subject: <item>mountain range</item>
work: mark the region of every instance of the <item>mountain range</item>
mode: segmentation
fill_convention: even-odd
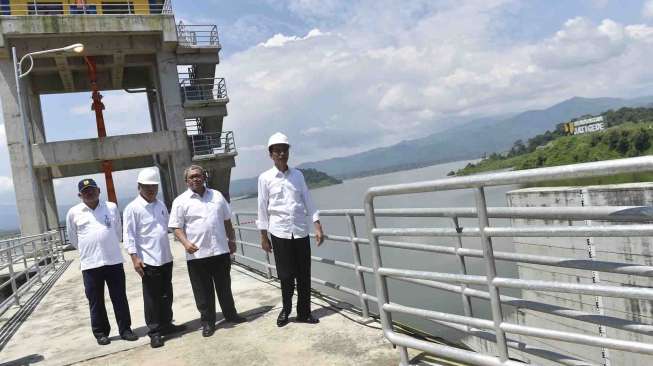
[[[377,148],[353,155],[299,164],[298,168],[312,168],[342,179],[365,176],[426,166],[440,163],[478,158],[486,153],[507,151],[517,139],[525,140],[544,131],[553,129],[559,123],[588,114],[595,115],[611,109],[646,106],[653,104],[653,95],[632,99],[610,98],[592,98],[574,97],[556,104],[545,109],[525,111],[516,115],[477,119],[464,123],[459,123],[445,130],[436,132],[418,139],[406,140],[390,146]],[[232,180],[230,188],[232,198],[256,191],[256,177],[244,179]]]

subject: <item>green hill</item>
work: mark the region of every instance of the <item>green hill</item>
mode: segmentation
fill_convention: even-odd
[[[617,111],[609,111],[603,114],[609,127],[603,131],[579,135],[565,136],[561,133],[562,125],[553,131],[538,135],[524,143],[520,140],[516,141],[510,151],[505,154],[493,154],[476,164],[469,164],[455,174],[464,175],[487,171],[506,169],[513,169],[518,170],[614,159],[653,154],[653,108],[623,108]],[[653,174],[630,174],[591,182],[596,183],[616,183],[621,182],[651,180]]]
[[[303,174],[306,182],[309,188],[318,188],[341,183],[343,181],[330,176],[323,172],[310,168],[305,169],[299,169]]]

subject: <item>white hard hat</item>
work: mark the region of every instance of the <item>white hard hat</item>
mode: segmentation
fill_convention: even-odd
[[[151,168],[147,168],[140,171],[138,175],[137,182],[141,184],[152,185],[156,184],[160,184],[160,181],[158,169],[153,167]]]
[[[278,132],[277,132],[270,137],[268,141],[268,148],[273,145],[278,144],[284,144],[290,146],[289,142],[288,141],[288,137],[282,133]]]

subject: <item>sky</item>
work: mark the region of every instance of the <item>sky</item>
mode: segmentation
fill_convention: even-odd
[[[546,107],[572,97],[634,97],[653,94],[653,73],[648,65],[653,55],[653,1],[581,0],[512,1],[499,0],[230,0],[182,1],[173,1],[176,20],[189,24],[217,24],[223,51],[215,76],[225,77],[230,101],[223,129],[234,131],[238,154],[232,179],[254,177],[271,165],[265,146],[268,136],[278,131],[288,134],[292,146],[291,164],[347,155],[423,136],[473,118],[509,114]],[[43,97],[48,140],[96,137],[95,126],[89,93]],[[145,97],[118,92],[105,92],[106,122],[109,136],[148,131],[149,127]],[[14,197],[3,127],[0,131],[0,204],[13,204]],[[74,177],[55,181],[58,203],[65,204],[77,202]],[[115,177],[119,196],[133,195],[135,172],[118,172]]]

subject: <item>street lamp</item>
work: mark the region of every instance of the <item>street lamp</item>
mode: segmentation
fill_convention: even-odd
[[[30,146],[27,119],[24,110],[20,86],[21,80],[31,72],[34,65],[33,56],[51,53],[70,53],[68,52],[81,53],[84,49],[84,45],[80,43],[76,43],[64,47],[33,52],[25,54],[18,62],[16,47],[12,47],[12,51],[15,75],[18,105],[19,110],[23,127],[23,140],[27,158],[27,167],[29,176],[32,183],[32,189],[35,200],[41,202],[40,191],[36,184],[36,177],[34,171],[32,150]],[[29,59],[30,65],[27,71],[22,72],[22,64],[25,59]],[[43,228],[41,216],[37,211],[37,222],[40,230]]]

